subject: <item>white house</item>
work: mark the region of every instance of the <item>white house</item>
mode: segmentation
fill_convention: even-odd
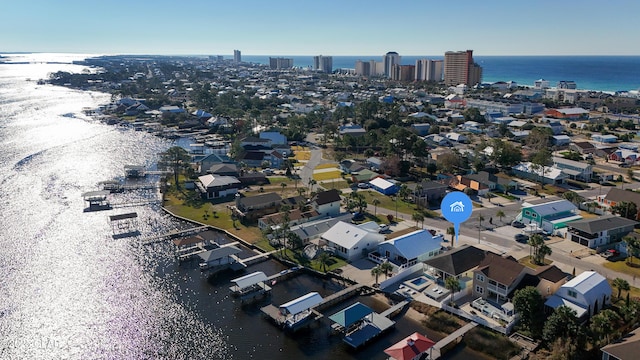
[[[357,225],[341,221],[337,223],[321,236],[321,242],[324,241],[328,247],[333,248],[336,255],[344,258],[349,261],[353,261],[363,257],[377,247],[378,244],[384,240],[384,235],[377,233],[378,225],[374,222],[370,222]],[[375,224],[375,230],[370,226]]]
[[[545,306],[554,309],[563,305],[575,310],[578,318],[589,317],[595,314],[605,306],[611,304],[612,289],[605,277],[593,271],[587,271],[582,273],[573,279],[561,286],[559,290],[545,302]]]
[[[399,237],[385,241],[379,244],[376,251],[369,254],[369,259],[375,262],[380,263],[387,261],[394,265],[395,271],[401,272],[409,268],[419,262],[422,262],[439,254],[441,250],[442,235],[433,237],[429,231],[425,230],[418,230]]]
[[[208,199],[215,199],[224,197],[231,195],[236,194],[241,184],[239,180],[234,177],[228,176],[216,176],[209,174],[198,177],[196,184],[201,193]]]
[[[337,216],[340,212],[341,199],[340,195],[340,191],[336,189],[332,189],[330,190],[317,193],[312,199],[311,203],[315,210],[320,214],[326,216]]]
[[[453,132],[449,133],[448,133],[445,135],[448,140],[460,143],[465,143],[469,140],[468,139],[465,135]]]
[[[618,138],[614,135],[610,134],[605,135],[601,134],[593,134],[592,136],[592,140],[602,143],[613,143],[617,142]]]
[[[586,219],[571,222],[567,225],[568,229],[569,237],[572,241],[594,249],[597,247],[621,241],[624,236],[633,231],[634,227],[638,222],[623,217],[612,215],[604,215],[596,218]]]

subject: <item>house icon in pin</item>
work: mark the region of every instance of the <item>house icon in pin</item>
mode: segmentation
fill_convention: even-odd
[[[450,211],[453,212],[457,213],[464,212],[464,204],[460,201],[456,201],[450,205]]]

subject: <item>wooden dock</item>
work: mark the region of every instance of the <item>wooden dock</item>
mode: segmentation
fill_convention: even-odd
[[[459,343],[464,335],[469,331],[477,326],[478,324],[474,322],[471,322],[439,341],[434,345],[432,349],[431,356],[429,360],[439,359],[442,355],[442,349],[446,347],[450,344],[454,342]]]
[[[380,314],[382,316],[389,318],[396,312],[402,309],[411,302],[407,300],[405,300],[391,307]]]
[[[202,226],[181,230],[176,230],[160,235],[143,239],[143,244],[146,245],[155,243],[174,238],[188,235],[195,234],[208,229],[208,226]]]
[[[361,289],[365,286],[361,284],[356,284],[342,290],[338,292],[332,294],[328,297],[324,298],[322,302],[313,308],[315,310],[320,311],[325,308],[329,307],[344,300],[354,296],[358,295]]]
[[[257,255],[247,258],[242,259],[242,262],[248,265],[253,262],[257,260],[260,260],[268,258],[271,255],[279,250],[276,249],[269,252],[257,254]],[[238,242],[234,243],[238,245]]]

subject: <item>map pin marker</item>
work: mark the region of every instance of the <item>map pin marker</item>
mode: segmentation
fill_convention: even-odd
[[[441,202],[441,213],[445,219],[454,225],[455,236],[456,244],[458,241],[460,223],[466,221],[472,214],[473,207],[471,199],[465,194],[459,191],[454,191],[446,195]]]

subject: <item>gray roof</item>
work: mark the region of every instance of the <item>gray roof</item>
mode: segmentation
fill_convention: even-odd
[[[425,261],[427,265],[451,275],[460,275],[478,266],[486,256],[485,251],[475,247],[463,245],[463,246],[451,251],[442,254]]]
[[[580,162],[572,160],[559,157],[553,157],[553,163],[556,164],[562,164],[582,169],[587,169],[592,166],[591,165],[587,163]]]
[[[553,201],[529,207],[529,208],[542,216],[550,215],[558,213],[571,211],[575,211],[577,208],[574,204],[567,200],[556,200],[558,201]]]
[[[248,207],[267,204],[270,203],[281,203],[282,199],[279,194],[273,193],[265,193],[267,194],[255,195],[257,196],[244,197],[238,200],[239,204],[243,206]]]
[[[567,227],[573,228],[591,234],[598,233],[602,231],[626,227],[631,227],[639,223],[637,222],[623,217],[612,215],[606,215],[595,218],[580,220],[569,223]]]
[[[322,234],[327,231],[337,223],[340,221],[349,221],[352,216],[351,214],[345,214],[337,217],[310,222],[291,227],[290,231],[298,235],[301,239],[305,239],[318,237]]]
[[[243,251],[233,245],[229,246],[222,247],[207,251],[203,253],[197,254],[201,259],[206,262],[210,262],[227,257],[228,256],[237,254]]]
[[[238,167],[234,164],[226,163],[222,163],[220,164],[215,164],[210,167],[208,171],[209,172],[213,174],[220,172],[221,173],[237,173],[238,171]]]
[[[240,181],[234,177],[230,176],[216,176],[208,174],[198,177],[198,179],[205,188],[214,187],[230,186],[236,184],[240,184]]]

